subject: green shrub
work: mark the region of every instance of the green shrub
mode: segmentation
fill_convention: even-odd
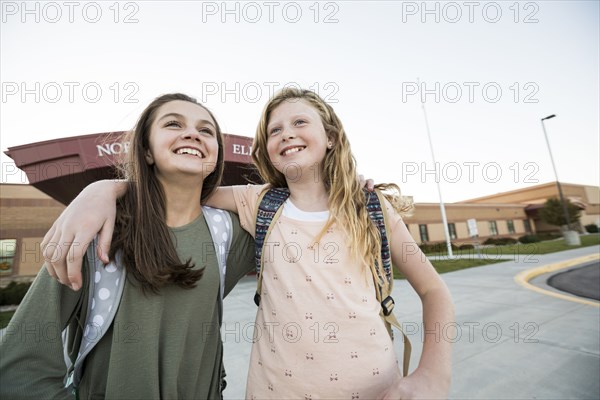
[[[436,243],[427,243],[419,245],[420,248],[423,253],[442,253],[447,251],[447,247],[446,242],[438,242]],[[455,244],[451,243],[451,246],[452,250],[458,250],[458,248]]]
[[[517,243],[517,240],[513,238],[509,237],[506,237],[502,238],[496,239],[496,244],[499,245],[512,245]]]
[[[13,281],[8,284],[5,288],[0,289],[0,305],[19,305],[32,283],[17,283]]]
[[[529,243],[536,243],[540,241],[540,238],[535,235],[524,235],[526,236],[522,236],[519,238],[519,242],[524,244]]]
[[[529,243],[533,243],[540,242],[541,240],[538,236],[534,235],[525,235],[520,237],[519,236],[518,241],[521,243],[525,244]]]
[[[472,244],[463,244],[459,246],[459,250],[467,250],[474,249],[474,245]]]
[[[585,225],[585,228],[588,233],[597,233],[599,232],[599,228],[598,225],[592,223],[592,224]]]
[[[498,245],[502,246],[503,245],[507,245],[516,244],[517,240],[510,237],[502,237],[500,238],[489,238],[482,244],[487,245]]]
[[[536,234],[540,241],[552,240],[555,239],[563,237],[561,233],[553,232],[543,232],[545,233],[540,233]]]

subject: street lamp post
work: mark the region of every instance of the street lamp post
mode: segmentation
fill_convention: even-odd
[[[544,121],[553,118],[557,115],[553,114],[541,119],[541,122],[544,134],[553,168],[555,176],[560,199],[562,206],[565,219],[567,226],[567,230],[570,230],[570,222],[568,210],[563,194],[556,168],[553,158],[550,146],[545,127]]]

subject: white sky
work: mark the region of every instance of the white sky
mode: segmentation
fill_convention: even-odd
[[[2,91],[0,115],[0,147],[3,152],[9,147],[56,138],[131,128],[138,114],[153,97],[168,92],[181,91],[196,97],[214,111],[225,132],[252,137],[261,111],[272,90],[291,83],[316,90],[334,106],[347,131],[360,171],[378,182],[395,182],[418,202],[438,202],[438,196],[418,90],[417,76],[428,91],[425,99],[444,201],[458,201],[555,180],[539,118],[558,115],[545,123],[561,182],[599,185],[599,173],[599,23],[599,1],[500,1],[414,2],[406,1],[268,2],[95,2],[28,2],[2,1],[0,72]],[[24,182],[9,158],[2,153],[2,182]]]

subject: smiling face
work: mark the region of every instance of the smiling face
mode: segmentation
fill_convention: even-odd
[[[321,164],[328,149],[328,139],[320,116],[316,109],[302,99],[285,100],[271,112],[267,127],[267,151],[271,162],[276,169],[284,174],[290,165],[304,169]]]
[[[149,140],[149,148],[145,155],[146,162],[154,167],[157,178],[163,183],[174,178],[189,177],[198,177],[201,181],[214,170],[217,162],[219,147],[217,139],[217,130],[215,122],[207,110],[197,104],[180,100],[174,100],[163,105],[157,110],[150,129]]]

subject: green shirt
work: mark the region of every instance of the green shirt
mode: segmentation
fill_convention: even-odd
[[[221,397],[222,345],[219,328],[219,273],[211,236],[204,218],[200,217],[186,226],[171,229],[180,259],[184,261],[191,258],[197,268],[205,267],[204,275],[194,289],[183,289],[175,285],[169,285],[161,289],[160,294],[142,293],[140,286],[132,281],[132,276],[128,275],[120,305],[112,325],[86,359],[79,394],[81,398],[138,399],[217,399]],[[66,370],[60,333],[70,323],[77,322],[78,309],[86,309],[87,285],[80,292],[73,292],[65,286],[59,284],[42,269],[3,335],[0,346],[0,397],[9,399],[26,398],[74,398],[62,387]],[[233,234],[231,249],[227,259],[225,294],[229,292],[237,281],[254,268],[254,244],[251,237],[240,228],[237,216],[232,214]]]

